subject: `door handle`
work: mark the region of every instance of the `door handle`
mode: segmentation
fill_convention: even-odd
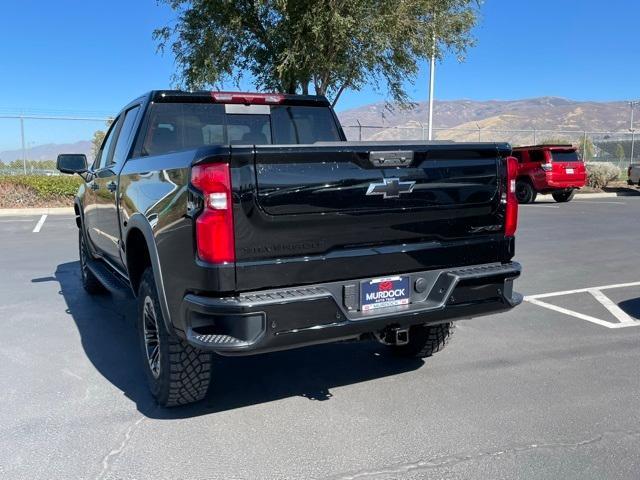
[[[117,189],[117,185],[114,181],[110,181],[112,182],[107,183],[106,188],[111,192],[115,192]]]
[[[91,190],[95,190],[99,189],[99,185],[94,181],[92,181],[89,185]]]

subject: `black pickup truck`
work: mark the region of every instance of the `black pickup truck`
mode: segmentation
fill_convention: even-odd
[[[211,379],[213,354],[247,355],[334,341],[376,339],[400,356],[425,358],[441,349],[449,338],[452,321],[508,310],[521,302],[521,296],[513,291],[513,280],[520,275],[520,266],[512,261],[518,208],[514,193],[516,166],[509,144],[433,142],[349,142],[326,98],[317,96],[208,92],[153,91],[129,103],[114,120],[91,167],[84,155],[59,155],[58,170],[80,174],[84,180],[75,200],[82,282],[89,294],[106,289],[114,295],[134,295],[139,303],[138,324],[142,357],[152,393],[161,406],[175,406],[203,399]]]

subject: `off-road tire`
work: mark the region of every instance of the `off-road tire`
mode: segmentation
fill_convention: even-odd
[[[152,395],[160,406],[165,407],[181,406],[202,400],[206,395],[209,386],[211,373],[212,354],[199,350],[167,331],[160,306],[152,270],[149,266],[143,274],[139,288],[138,299],[138,328],[143,366]],[[155,317],[158,351],[158,370],[154,373],[152,369],[151,355],[147,353],[149,346],[145,338],[145,331],[149,332],[153,329],[144,325],[150,318],[145,316],[145,305],[148,310],[152,304]]]
[[[556,202],[561,203],[563,203],[571,201],[574,197],[575,193],[575,189],[572,189],[568,191],[567,190],[557,191],[552,193],[552,196]]]
[[[518,203],[522,204],[526,204],[534,202],[537,196],[537,192],[533,188],[530,182],[526,180],[518,180],[516,183],[516,196]]]
[[[390,347],[395,355],[407,358],[424,358],[429,357],[443,349],[448,343],[453,333],[454,328],[453,323],[444,323],[433,325],[417,325],[410,327],[409,334],[409,343],[405,345],[394,345]]]
[[[78,242],[79,248],[80,270],[82,286],[89,294],[97,294],[105,291],[104,287],[87,266],[87,264],[91,259],[91,255],[88,249],[82,230],[79,229],[79,238]]]

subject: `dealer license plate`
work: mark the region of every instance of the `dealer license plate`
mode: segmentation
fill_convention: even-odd
[[[373,279],[369,281],[365,281],[361,283],[361,312],[370,311],[375,309],[405,305],[410,304],[410,280],[408,276],[395,276]]]

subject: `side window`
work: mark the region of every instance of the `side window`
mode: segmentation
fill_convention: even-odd
[[[513,151],[512,154],[512,156],[516,158],[518,162],[518,163],[522,163],[523,159],[523,156],[521,151]]]
[[[149,118],[143,142],[141,148],[140,156],[154,156],[182,150],[193,149],[212,144],[226,144],[226,122],[224,105],[218,104],[198,104],[160,103],[152,106],[149,114]]]
[[[120,118],[116,118],[113,122],[103,141],[101,148],[94,162],[94,170],[98,170],[103,168],[107,165],[107,161],[111,147],[117,128]]]
[[[532,150],[529,152],[530,160],[531,162],[538,163],[546,163],[546,159],[543,150]]]
[[[127,111],[125,114],[115,146],[112,158],[108,165],[119,164],[126,160],[126,157],[136,121],[140,107],[136,106]]]

